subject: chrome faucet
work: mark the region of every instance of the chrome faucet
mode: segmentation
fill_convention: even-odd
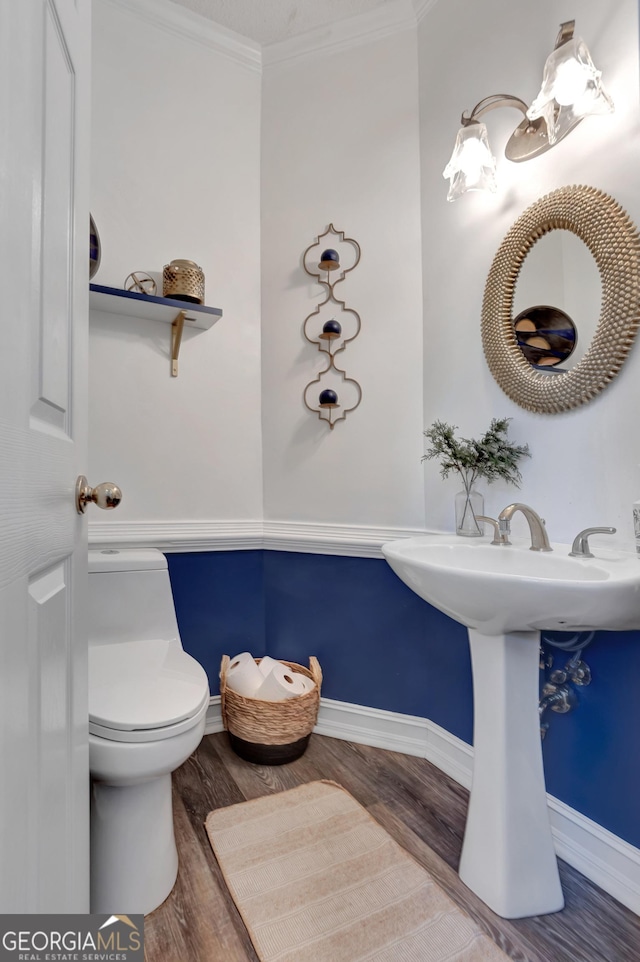
[[[594,556],[589,547],[588,539],[590,535],[602,533],[607,534],[616,534],[616,527],[590,527],[580,532],[573,541],[572,548],[569,554],[570,557],[593,558]]]
[[[547,534],[544,521],[532,508],[525,504],[521,503],[512,503],[503,509],[498,516],[498,521],[501,532],[505,532],[507,539],[510,532],[510,524],[514,513],[520,511],[525,517],[529,526],[531,537],[531,546],[530,550],[539,551],[549,551],[553,550],[550,545]]]
[[[493,539],[491,542],[492,545],[511,545],[508,536],[510,532],[509,526],[509,522],[505,520],[500,521],[488,516],[476,515],[476,521],[492,524],[493,530]]]

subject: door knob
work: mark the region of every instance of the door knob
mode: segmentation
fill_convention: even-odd
[[[76,487],[76,505],[78,513],[82,514],[85,512],[87,504],[94,503],[100,508],[105,509],[112,509],[117,507],[120,503],[122,499],[122,493],[120,488],[112,482],[105,482],[101,483],[94,488],[91,487],[85,476],[78,476]]]

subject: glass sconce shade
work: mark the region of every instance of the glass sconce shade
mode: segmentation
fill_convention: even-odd
[[[526,113],[531,121],[543,116],[547,126],[549,143],[553,145],[560,140],[586,115],[614,112],[614,104],[601,84],[601,72],[596,69],[586,45],[580,38],[573,38],[555,49],[547,59],[544,70],[542,88]]]
[[[450,203],[470,190],[487,190],[494,193],[497,188],[495,175],[496,171],[496,163],[489,144],[486,125],[475,121],[460,128],[457,135],[453,153],[443,172],[443,177],[451,179],[447,199]]]

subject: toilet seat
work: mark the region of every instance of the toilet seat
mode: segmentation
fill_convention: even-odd
[[[143,729],[127,730],[110,728],[95,722],[90,719],[89,724],[89,734],[112,741],[132,743],[157,741],[170,738],[180,734],[197,725],[208,708],[209,698],[208,692],[203,699],[202,703],[193,716],[188,717],[180,722],[152,729]]]
[[[151,741],[172,737],[196,724],[209,702],[209,688],[207,676],[200,664],[183,650],[178,639],[133,641],[95,646],[89,648],[89,731],[94,735],[116,741]]]

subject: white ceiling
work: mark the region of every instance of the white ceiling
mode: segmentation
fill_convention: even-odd
[[[257,42],[264,45],[293,37],[306,31],[368,12],[394,2],[394,0],[173,0],[171,1]]]

